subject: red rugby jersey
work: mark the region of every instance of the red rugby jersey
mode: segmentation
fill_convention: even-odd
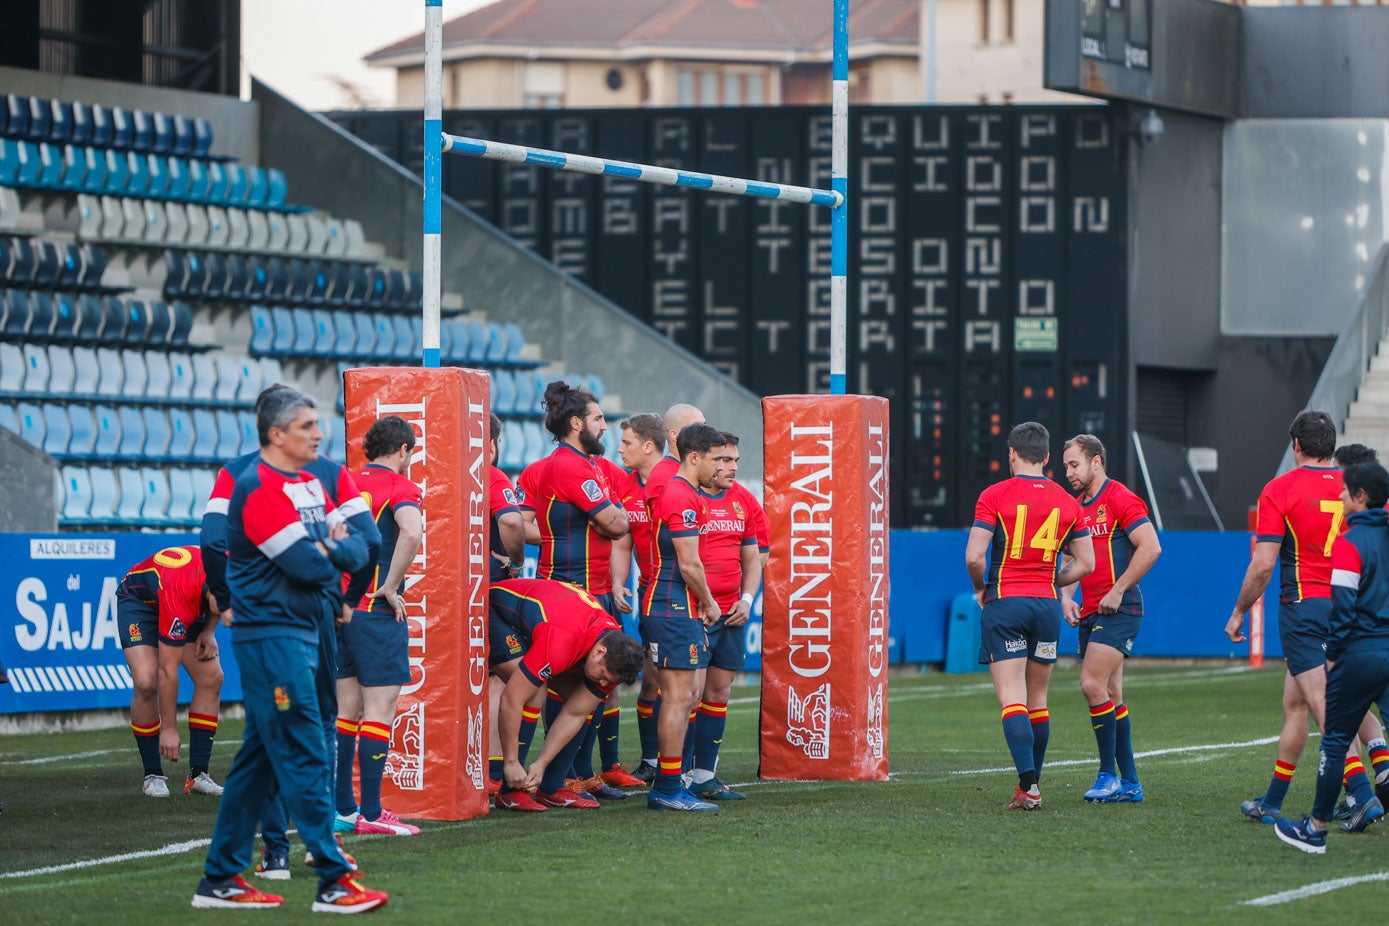
[[[645,484],[637,472],[626,473],[623,481],[614,486],[614,496],[625,510],[628,518],[633,551],[639,572],[639,584],[643,585],[650,580],[652,574],[651,551],[651,522]]]
[[[698,537],[707,501],[689,481],[678,475],[671,479],[652,508],[652,580],[643,589],[643,613],[681,613],[699,619],[698,606],[687,586],[680,570],[674,544],[675,538]]]
[[[591,518],[614,503],[606,471],[596,460],[562,442],[550,456],[526,468],[521,477],[522,505],[535,512],[541,538],[537,577],[544,579],[554,579],[580,585],[595,596],[611,592],[610,542],[593,527]]]
[[[164,548],[135,565],[122,580],[118,593],[152,606],[157,612],[159,642],[169,645],[184,646],[192,627],[204,614],[204,589],[206,581],[200,546],[193,545]]]
[[[565,583],[536,579],[508,579],[491,584],[489,591],[490,606],[510,625],[522,624],[529,628],[532,640],[520,663],[521,672],[535,685],[544,685],[552,678],[581,667],[586,657],[601,635],[621,628],[594,597],[579,587]],[[596,695],[605,696],[612,690],[612,686],[598,686],[585,679],[585,683]]]
[[[394,617],[394,611],[384,598],[370,598],[366,597],[376,592],[388,575],[399,535],[394,512],[403,507],[421,508],[423,495],[418,485],[406,477],[387,467],[375,464],[368,465],[350,474],[381,535],[382,540],[376,564],[367,587],[358,601],[352,602],[354,609]],[[344,587],[345,592],[350,579],[345,576]]]
[[[489,498],[490,529],[491,533],[490,551],[510,560],[510,555],[502,541],[497,521],[502,515],[520,512],[520,501],[515,488],[511,481],[503,471],[494,465],[490,469]],[[489,573],[490,581],[497,581],[507,577],[504,563],[493,557],[489,564]]]
[[[1258,500],[1256,519],[1256,537],[1258,541],[1280,543],[1280,602],[1293,602],[1310,598],[1330,598],[1331,561],[1334,539],[1341,533],[1344,515],[1340,495],[1343,483],[1340,467],[1301,466],[1275,478],[1266,485]]]
[[[741,553],[744,546],[756,546],[758,542],[753,521],[753,512],[747,503],[748,492],[735,482],[729,489],[713,494],[699,491],[705,507],[699,527],[699,555],[710,591],[722,614],[728,614],[740,598],[742,579]]]
[[[1133,529],[1150,521],[1147,507],[1143,501],[1124,485],[1112,479],[1108,479],[1090,502],[1081,501],[1084,523],[1092,538],[1095,555],[1095,569],[1081,580],[1082,617],[1097,613],[1099,601],[1113,588],[1118,578],[1127,570],[1135,547],[1129,536]],[[1143,606],[1141,591],[1136,584],[1123,595],[1121,608],[1131,613],[1141,614]]]
[[[978,498],[973,526],[991,531],[993,538],[986,583],[986,601],[1010,597],[1057,598],[1056,577],[1059,550],[1066,543],[1088,535],[1079,502],[1056,483],[1042,476],[1015,476],[988,487]]]

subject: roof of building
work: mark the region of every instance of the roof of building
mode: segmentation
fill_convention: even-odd
[[[506,54],[508,49],[581,48],[615,57],[649,57],[670,49],[699,50],[711,57],[756,55],[782,59],[826,60],[832,46],[830,3],[805,0],[500,0],[443,24],[445,58]],[[855,0],[849,22],[851,48],[895,46],[915,54],[919,41],[919,0]],[[423,61],[424,37],[422,32],[368,54],[366,62],[384,66],[405,66]]]

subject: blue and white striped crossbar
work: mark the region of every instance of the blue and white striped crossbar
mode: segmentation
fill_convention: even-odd
[[[771,199],[839,208],[845,197],[835,191],[720,176],[502,143],[443,133],[443,150],[485,159],[533,165],[594,175],[621,177],[645,182],[684,187],[721,193]]]

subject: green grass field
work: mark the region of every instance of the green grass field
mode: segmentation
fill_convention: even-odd
[[[500,813],[462,823],[425,823],[420,837],[349,839],[369,885],[391,892],[391,905],[373,916],[402,923],[868,923],[964,922],[1011,923],[1304,922],[1313,915],[1370,923],[1383,911],[1389,881],[1372,881],[1264,907],[1241,903],[1337,878],[1389,874],[1389,824],[1360,835],[1332,834],[1326,856],[1307,856],[1279,843],[1270,827],[1244,821],[1238,802],[1262,793],[1271,771],[1278,728],[1282,664],[1262,671],[1159,665],[1131,668],[1126,685],[1137,751],[1162,751],[1138,761],[1148,799],[1139,805],[1088,805],[1080,798],[1095,776],[1094,744],[1075,669],[1057,671],[1052,687],[1052,738],[1042,785],[1045,807],[1031,814],[1003,810],[1016,778],[998,767],[1009,765],[994,697],[984,675],[893,678],[890,699],[890,783],[756,783],[755,690],[735,690],[721,776],[750,796],[715,815],[652,814],[640,796],[592,812]],[[148,924],[248,918],[305,922],[315,881],[296,846],[294,880],[271,888],[287,897],[285,909],[258,914],[189,910],[216,808],[216,799],[177,796],[158,802],[139,795],[139,765],[128,731],[9,736],[0,742],[0,922]],[[1299,814],[1310,808],[1316,758],[1311,739],[1284,807]],[[213,775],[223,779],[241,724],[226,722],[214,756]],[[624,710],[624,754],[636,752],[635,711]],[[143,851],[150,855],[118,862],[110,857]],[[33,870],[84,862],[60,873]]]

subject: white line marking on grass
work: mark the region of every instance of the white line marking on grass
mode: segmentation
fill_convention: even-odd
[[[67,871],[146,858],[180,854],[207,847],[211,844],[211,839],[200,839],[166,845],[158,849],[140,851],[53,866],[22,871],[0,873],[0,878],[20,878],[52,874]]]
[[[19,760],[6,760],[0,761],[0,766],[22,766],[48,764],[88,758],[106,755],[132,752],[130,746],[120,748],[112,748],[55,756],[49,756]],[[243,740],[215,741],[214,748],[221,747],[239,746]]]
[[[1313,883],[1302,887],[1241,902],[1240,905],[1255,906],[1271,906],[1329,893],[1339,889],[1364,883],[1383,881],[1389,881],[1389,871],[1367,875],[1341,878]]]
[[[1208,744],[1158,749],[1135,753],[1135,759],[1207,751],[1227,750],[1273,744],[1279,741],[1278,735],[1241,742],[1231,742],[1216,744]],[[972,775],[998,773],[1017,770],[1011,766],[952,771],[953,775]],[[1063,766],[1093,765],[1096,760],[1092,757],[1087,759],[1046,762],[1044,768],[1048,769]]]

